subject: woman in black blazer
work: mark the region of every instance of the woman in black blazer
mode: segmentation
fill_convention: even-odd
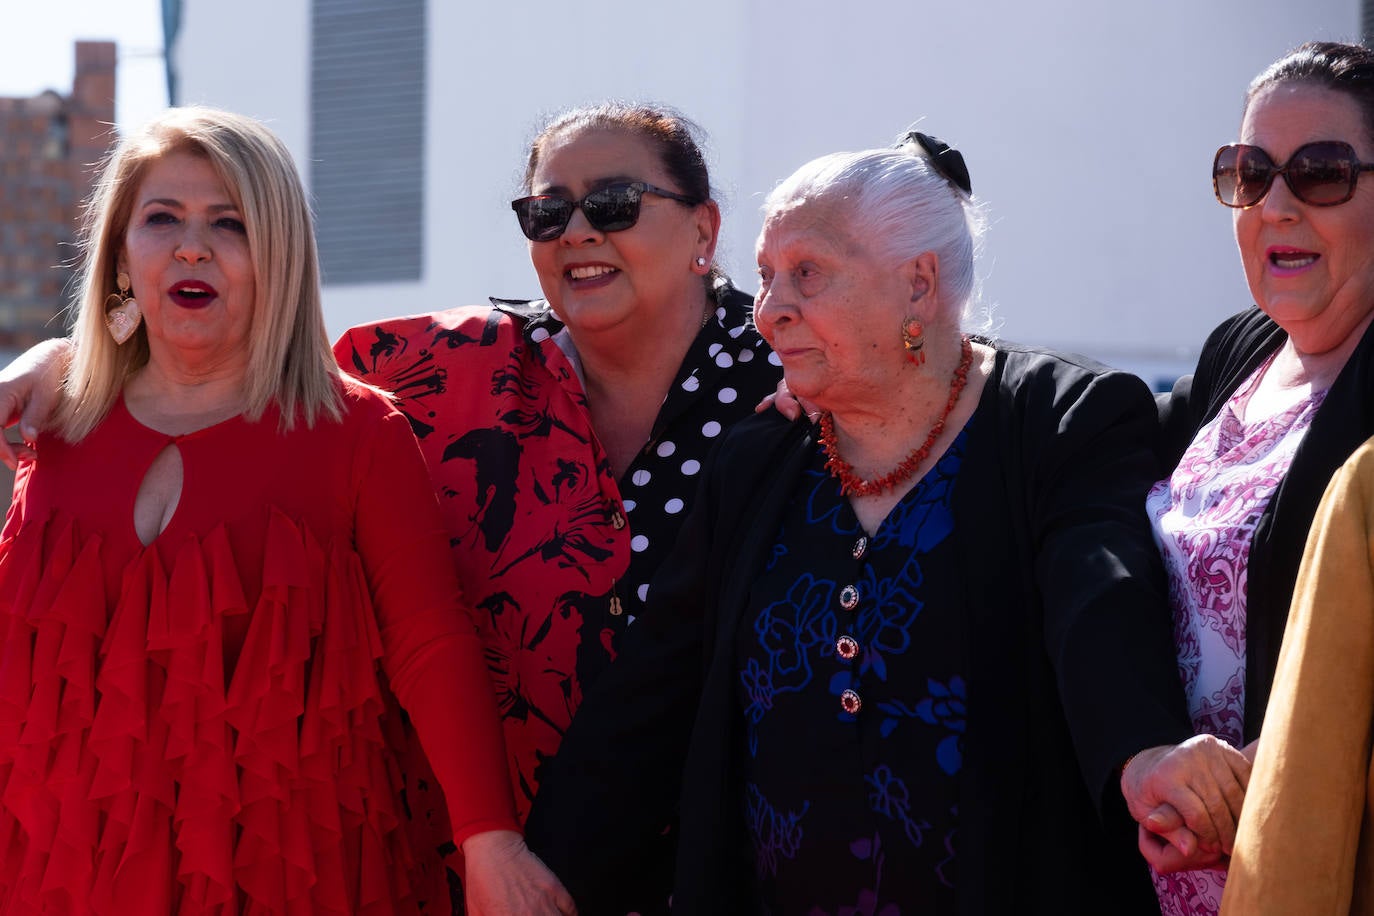
[[[1362,173],[1374,159],[1374,53],[1360,46],[1309,42],[1258,75],[1248,92],[1239,143],[1221,148],[1214,162],[1214,186],[1219,202],[1233,208],[1236,239],[1256,307],[1227,320],[1207,339],[1196,372],[1162,400],[1162,464],[1176,469],[1152,489],[1147,505],[1169,574],[1176,648],[1194,729],[1254,756],[1298,568],[1312,518],[1331,475],[1374,430],[1374,183]],[[1133,812],[1142,818],[1141,849],[1159,870],[1213,864],[1210,868],[1155,878],[1165,916],[1209,916],[1218,910],[1241,793],[1227,791],[1231,809],[1220,844],[1196,843],[1174,831],[1177,819],[1149,816],[1159,785],[1185,777],[1205,793],[1206,775],[1179,763],[1178,749],[1166,746],[1141,752],[1124,770],[1121,784]]]

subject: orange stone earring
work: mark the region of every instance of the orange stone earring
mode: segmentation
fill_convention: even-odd
[[[903,344],[909,360],[918,367],[923,365],[926,359],[926,355],[924,351],[923,326],[917,318],[909,318],[903,322],[901,330]]]

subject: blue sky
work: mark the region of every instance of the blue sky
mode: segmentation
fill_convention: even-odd
[[[149,118],[166,106],[165,78],[161,55],[162,41],[159,0],[0,0],[0,93],[0,97],[29,97],[51,88],[63,94],[70,92],[74,59],[73,43],[78,40],[114,40],[118,46],[116,120],[122,127],[131,127]]]

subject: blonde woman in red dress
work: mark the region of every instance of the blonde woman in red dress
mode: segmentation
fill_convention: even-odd
[[[0,552],[0,913],[415,913],[441,870],[407,840],[395,745],[400,708],[407,710],[446,792],[455,838],[466,855],[470,913],[572,913],[571,901],[520,841],[496,711],[474,627],[449,562],[435,498],[408,423],[385,398],[337,370],[324,332],[311,221],[303,189],[284,145],[259,123],[223,111],[175,108],[120,145],[104,169],[88,220],[83,280],[58,426],[37,443],[43,460],[21,466]]]

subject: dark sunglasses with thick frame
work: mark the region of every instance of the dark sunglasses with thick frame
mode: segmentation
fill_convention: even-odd
[[[1219,202],[1228,207],[1244,209],[1257,205],[1265,198],[1277,176],[1282,175],[1295,198],[1311,206],[1334,206],[1349,201],[1354,195],[1359,173],[1374,170],[1374,164],[1361,163],[1351,145],[1342,141],[1314,141],[1300,146],[1281,167],[1260,147],[1246,144],[1231,144],[1218,149],[1212,169],[1214,192]]]
[[[575,209],[581,209],[588,223],[599,232],[623,231],[634,226],[639,218],[643,193],[649,193],[676,201],[688,206],[695,206],[700,202],[675,192],[640,181],[613,183],[589,192],[580,200],[574,201],[555,195],[533,195],[511,201],[522,231],[529,240],[538,242],[555,240],[564,233]]]

